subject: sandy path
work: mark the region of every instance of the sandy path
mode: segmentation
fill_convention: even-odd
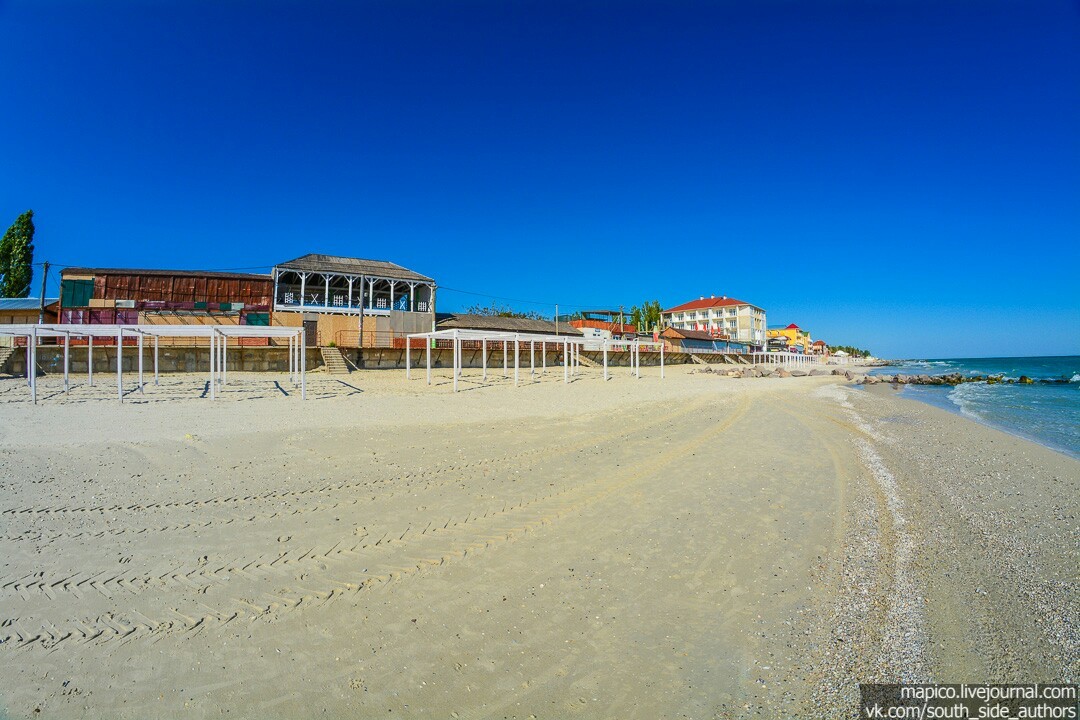
[[[126,407],[88,399],[35,409],[0,404],[9,419],[3,444],[4,500],[0,509],[0,668],[9,715],[134,717],[173,715],[283,717],[317,714],[457,717],[647,717],[810,716],[850,701],[854,679],[931,674],[955,622],[943,621],[962,582],[939,583],[923,566],[921,484],[884,419],[912,404],[839,389],[832,379],[737,381],[675,372],[669,380],[617,378],[606,385],[588,374],[568,388],[555,381],[517,389],[501,386],[450,396],[445,388],[404,387],[384,372],[352,375],[363,396],[315,384],[316,403],[250,390],[250,402],[151,401]],[[92,414],[124,430],[125,442],[81,424],[56,449],[37,424],[77,423]],[[927,585],[942,606],[923,607]]]

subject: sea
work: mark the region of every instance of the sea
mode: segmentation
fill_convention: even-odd
[[[896,361],[890,366],[873,369],[872,374],[923,374],[934,375],[958,373],[968,376],[1000,375],[1007,379],[1016,379],[1026,375],[1037,382],[1031,385],[989,384],[982,382],[965,383],[957,386],[904,386],[903,395],[958,413],[982,423],[1025,438],[1080,459],[1080,356],[1067,356],[933,359]],[[1045,379],[1068,381],[1064,383],[1045,384],[1037,381]]]

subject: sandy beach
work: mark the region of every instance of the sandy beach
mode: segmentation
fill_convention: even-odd
[[[0,379],[0,717],[244,717],[627,718],[832,717],[853,710],[860,681],[1076,682],[1080,673],[1078,462],[1054,451],[903,397],[888,387],[858,387],[839,377],[730,379],[679,366],[634,377],[623,367],[606,384],[592,367],[566,386],[560,369],[516,387],[499,376],[483,387],[472,370],[456,395],[444,369],[431,387],[398,371],[362,371],[343,377],[311,373],[306,403],[279,376],[231,374],[221,400],[199,399],[204,376],[172,375],[117,404],[114,385],[77,382],[66,398],[56,377],[41,379],[41,404],[30,406],[23,379]]]

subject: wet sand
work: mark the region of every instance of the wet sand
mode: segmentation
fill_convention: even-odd
[[[306,402],[280,377],[232,374],[222,400],[199,400],[201,376],[170,376],[117,404],[114,386],[76,384],[65,398],[55,378],[42,379],[40,406],[29,406],[23,380],[0,379],[0,717],[513,717],[832,717],[852,709],[860,680],[1076,681],[1080,663],[1077,608],[1077,496],[1080,462],[876,387],[863,390],[834,377],[729,379],[673,367],[664,381],[649,367],[635,380],[623,368],[606,384],[592,368],[565,386],[560,369],[517,388],[496,373],[487,387],[468,376],[456,396],[444,370],[431,388],[399,371],[366,371],[339,378],[312,373]]]

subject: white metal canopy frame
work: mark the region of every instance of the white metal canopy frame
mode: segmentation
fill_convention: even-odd
[[[487,362],[488,342],[502,343],[503,357],[503,377],[508,377],[509,345],[513,342],[514,374],[514,385],[520,385],[521,348],[527,343],[529,348],[529,376],[536,376],[535,351],[538,343],[541,349],[541,374],[547,371],[547,351],[549,344],[562,349],[564,383],[569,383],[570,377],[579,373],[581,352],[586,342],[585,338],[560,335],[538,335],[506,332],[459,329],[458,328],[406,335],[406,380],[411,379],[412,342],[414,338],[425,341],[426,380],[428,385],[432,385],[431,354],[433,340],[448,340],[452,341],[453,357],[453,391],[458,392],[458,381],[462,374],[462,343],[468,341],[481,341],[482,377],[486,382],[488,371]],[[640,378],[640,348],[645,347],[659,348],[661,377],[664,378],[664,343],[638,340],[620,341],[605,340],[603,345],[604,361],[604,379],[609,380],[608,357],[609,346],[631,352],[631,370]]]
[[[14,324],[0,326],[0,335],[27,338],[27,379],[33,403],[37,403],[37,345],[40,338],[64,338],[63,376],[65,393],[70,391],[70,338],[86,338],[88,342],[87,376],[89,385],[93,386],[93,342],[95,337],[116,339],[117,355],[116,371],[118,400],[123,403],[123,343],[125,339],[138,338],[138,390],[144,393],[144,338],[152,338],[154,346],[153,358],[154,384],[159,384],[158,337],[209,337],[210,368],[209,399],[216,399],[219,389],[227,384],[227,362],[228,342],[230,338],[284,338],[289,340],[289,375],[292,385],[300,388],[302,399],[306,399],[306,343],[303,328],[268,326],[166,325]]]

